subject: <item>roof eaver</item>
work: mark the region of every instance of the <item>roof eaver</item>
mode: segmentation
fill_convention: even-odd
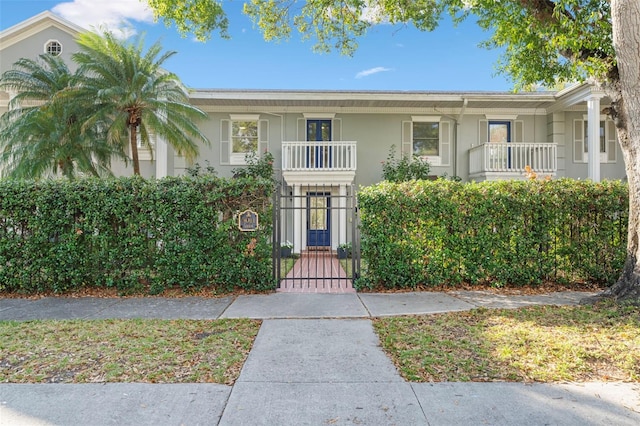
[[[190,94],[191,99],[208,100],[216,99],[221,100],[296,100],[317,101],[328,100],[377,101],[432,101],[462,102],[466,99],[473,100],[513,101],[520,99],[530,101],[539,101],[543,102],[554,101],[554,92],[513,93],[509,92],[461,92],[415,91],[341,91],[319,90],[245,90],[223,89],[193,89]]]
[[[309,101],[316,100],[402,100],[410,99],[415,100],[421,100],[426,99],[435,100],[462,101],[460,94],[444,93],[418,92],[367,91],[335,91],[313,90],[235,90],[231,89],[211,90],[200,90],[196,89],[191,94],[191,98],[202,99],[224,99],[229,100],[233,99],[242,100],[305,100]]]
[[[32,34],[48,26],[54,26],[74,36],[88,30],[56,15],[49,11],[45,11],[0,32],[0,50],[27,38]]]

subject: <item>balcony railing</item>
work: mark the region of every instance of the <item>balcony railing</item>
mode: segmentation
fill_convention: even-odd
[[[356,141],[290,141],[282,143],[282,171],[356,171]]]
[[[470,163],[469,168],[470,175],[474,175],[486,173],[524,173],[526,165],[530,167],[533,172],[540,173],[556,174],[557,170],[557,144],[553,143],[486,143],[470,149],[469,154]]]

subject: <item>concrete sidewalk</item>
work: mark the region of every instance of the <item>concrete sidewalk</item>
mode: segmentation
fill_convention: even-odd
[[[148,384],[56,384],[36,385],[0,384],[0,425],[448,425],[640,425],[640,387],[638,383],[529,384],[515,383],[409,383],[404,381],[379,346],[370,318],[388,315],[423,314],[471,309],[479,306],[512,308],[532,304],[575,304],[588,293],[559,293],[542,296],[501,296],[483,292],[456,292],[451,293],[351,294],[293,294],[279,293],[219,299],[184,298],[180,299],[146,298],[118,299],[77,298],[48,298],[36,300],[0,299],[0,319],[9,320],[84,318],[216,318],[247,317],[264,319],[254,345],[235,385],[195,384],[158,385]]]
[[[576,304],[583,298],[594,293],[576,292],[560,292],[546,295],[508,296],[481,291],[457,291],[448,293],[428,292],[327,294],[313,294],[277,293],[217,298],[184,297],[180,298],[145,297],[133,298],[106,298],[84,297],[77,298],[49,297],[38,299],[0,299],[0,320],[75,319],[110,319],[115,318],[174,319],[179,318],[194,319],[241,318],[271,319],[284,318],[368,318],[372,317],[437,313],[468,310],[479,307],[496,308],[511,308],[539,304],[559,305]]]

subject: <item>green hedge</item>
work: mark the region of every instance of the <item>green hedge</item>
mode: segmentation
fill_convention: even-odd
[[[396,184],[385,182],[364,189],[358,194],[361,217],[362,257],[369,260],[363,283],[369,287],[412,288],[419,286],[457,285],[461,283],[522,286],[550,282],[572,283],[591,282],[608,285],[617,279],[625,260],[628,212],[628,190],[626,184],[616,181],[597,183],[565,179],[546,181],[515,181],[470,183],[466,184],[442,180],[432,181],[413,181]]]
[[[144,180],[140,178],[64,180],[51,180],[35,182],[0,180],[0,290],[29,293],[46,291],[63,292],[84,287],[115,287],[123,291],[145,291],[154,294],[177,284],[185,290],[207,287],[220,291],[229,291],[238,288],[256,290],[273,288],[271,254],[272,213],[271,208],[272,182],[254,178],[224,179],[209,176]],[[237,212],[250,209],[259,213],[260,229],[252,232],[240,232],[237,225]]]

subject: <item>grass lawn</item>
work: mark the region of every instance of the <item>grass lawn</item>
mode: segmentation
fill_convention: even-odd
[[[384,318],[374,320],[374,326],[380,337],[382,346],[392,359],[405,379],[417,382],[464,381],[538,381],[543,382],[580,381],[640,381],[640,311],[639,307],[617,306],[607,302],[593,306],[538,306],[516,309],[478,309],[471,311],[424,316]]]
[[[193,383],[210,383],[233,384],[238,376],[259,329],[260,321],[250,320],[226,320],[120,320],[0,322],[0,382],[23,383],[84,383],[107,382]]]
[[[481,309],[443,314],[373,319],[383,347],[407,380],[418,382],[443,381],[534,381],[547,382],[570,381],[640,381],[640,308],[602,303],[594,306],[536,306],[517,309]],[[23,383],[91,383],[100,382],[215,383],[234,384],[260,327],[260,320],[120,320],[0,322],[0,382]]]

